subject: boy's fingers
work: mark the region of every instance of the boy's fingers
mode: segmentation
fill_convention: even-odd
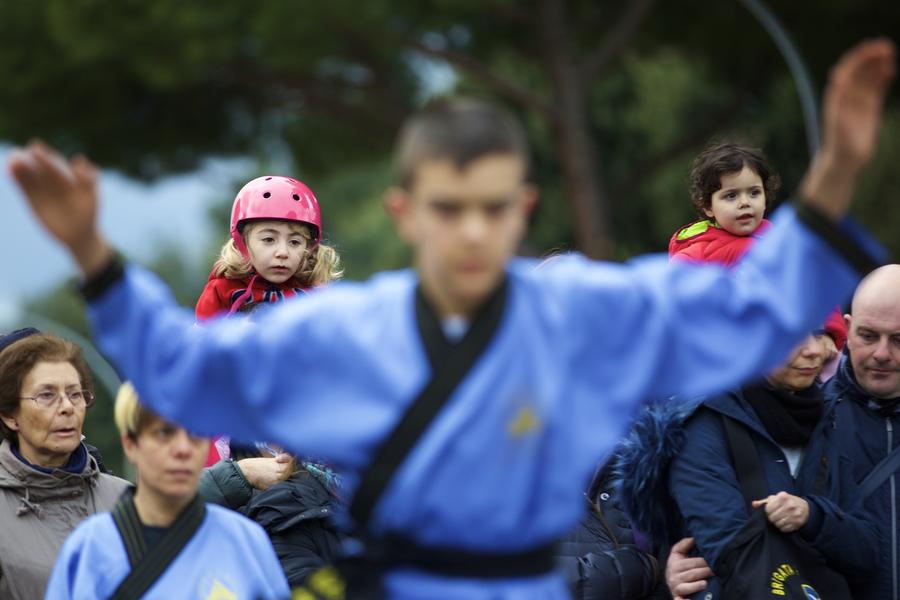
[[[96,180],[97,174],[97,170],[94,164],[83,155],[78,155],[71,160],[71,167],[77,181],[83,185],[93,185]]]
[[[50,181],[65,181],[70,182],[74,180],[74,176],[69,165],[61,155],[48,147],[44,146],[43,148],[36,148],[32,152],[37,169],[42,171],[42,175]]]
[[[884,37],[861,42],[845,54],[833,70],[833,76],[840,81],[858,74],[864,74],[873,78],[874,82],[880,82],[886,77],[892,75],[895,56],[895,48],[893,43]]]
[[[17,183],[27,192],[34,190],[36,185],[40,184],[40,180],[36,173],[36,165],[31,155],[25,151],[18,150],[13,153],[9,159],[8,164],[8,168],[10,173]]]

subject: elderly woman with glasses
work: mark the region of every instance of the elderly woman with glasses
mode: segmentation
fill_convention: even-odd
[[[97,512],[110,510],[129,482],[101,472],[94,457],[88,453],[81,436],[85,415],[93,400],[91,373],[80,349],[69,341],[26,328],[0,337],[0,486],[0,599],[26,599],[43,598],[52,567],[62,544],[71,531],[87,516]]]

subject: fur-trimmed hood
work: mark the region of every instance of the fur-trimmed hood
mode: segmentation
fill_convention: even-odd
[[[632,429],[622,441],[616,455],[615,474],[618,484],[618,495],[621,506],[631,519],[635,529],[647,535],[656,550],[674,540],[668,540],[673,533],[681,530],[681,518],[668,493],[668,466],[684,445],[684,424],[702,402],[701,397],[688,400],[670,399],[649,404],[639,415]]]

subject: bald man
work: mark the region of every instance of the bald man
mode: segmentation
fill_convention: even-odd
[[[848,340],[836,374],[825,386],[826,403],[835,403],[834,434],[830,440],[839,446],[838,453],[845,459],[844,464],[830,465],[830,469],[848,469],[856,483],[862,483],[876,465],[900,445],[900,264],[890,264],[872,271],[858,286],[852,301],[851,314],[844,317],[848,327]],[[876,576],[852,581],[854,596],[857,600],[900,600],[900,491],[897,486],[900,475],[898,468],[863,500],[880,530],[880,561]],[[667,569],[667,582],[677,600],[705,588],[704,580],[713,574],[702,558],[688,556],[692,543],[684,539],[673,548]]]
[[[849,329],[846,351],[836,374],[825,386],[826,400],[837,402],[834,442],[840,445],[841,453],[849,459],[849,466],[856,481],[861,482],[881,460],[900,445],[900,264],[890,264],[875,270],[860,283],[854,296],[850,315],[844,316]],[[900,473],[894,470],[864,501],[882,531],[881,562],[876,577],[862,583],[856,597],[863,600],[898,600],[900,596],[900,525],[898,515]]]

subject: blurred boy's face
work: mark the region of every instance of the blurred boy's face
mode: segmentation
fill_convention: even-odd
[[[209,446],[209,439],[192,436],[185,429],[159,418],[153,418],[134,439],[122,435],[122,444],[128,458],[136,467],[138,474],[138,487],[157,497],[177,504],[191,499],[196,494],[197,486],[205,464]]]
[[[533,189],[525,183],[525,166],[521,158],[513,154],[490,154],[477,159],[461,169],[450,159],[436,159],[423,162],[417,169],[409,190],[394,189],[388,195],[386,203],[402,237],[413,249],[415,261],[425,293],[443,317],[450,314],[471,315],[496,287],[503,275],[507,262],[514,253],[526,229],[527,219],[536,197]]]
[[[704,211],[708,217],[714,220],[720,227],[736,236],[747,236],[752,234],[759,226],[764,216],[766,204],[765,193],[761,177],[753,170],[745,166],[740,172],[724,174],[720,177],[721,188],[712,194],[711,201],[711,206]]]

